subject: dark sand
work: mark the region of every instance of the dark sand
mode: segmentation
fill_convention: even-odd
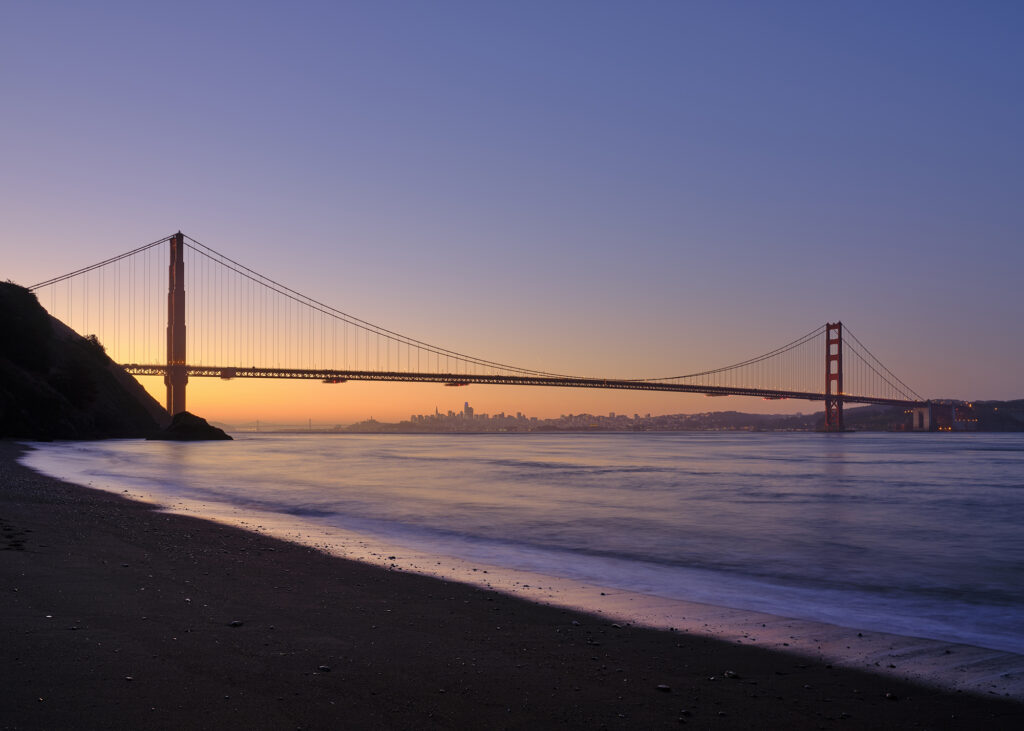
[[[0,728],[304,728],[531,728],[563,726],[594,728],[924,728],[1024,728],[1024,704],[992,696],[939,691],[849,669],[833,668],[799,656],[697,636],[610,624],[609,620],[531,603],[482,589],[344,560],[297,545],[194,518],[159,513],[147,505],[41,476],[15,463],[20,446],[0,442],[0,649]]]

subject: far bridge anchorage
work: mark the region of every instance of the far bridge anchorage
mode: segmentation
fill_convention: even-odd
[[[128,373],[139,376],[164,376],[167,390],[166,409],[173,414],[185,411],[188,378],[247,378],[314,379],[331,384],[358,381],[426,382],[455,386],[490,384],[694,393],[712,396],[750,396],[768,399],[799,399],[824,402],[827,430],[844,430],[843,407],[846,403],[891,405],[913,410],[914,429],[929,429],[930,404],[895,376],[841,322],[827,323],[772,351],[732,365],[684,375],[634,379],[579,377],[511,366],[443,348],[375,325],[297,292],[179,232],[111,258],[29,287],[50,313],[81,334],[95,335]],[[160,283],[166,275],[169,284],[165,301]]]

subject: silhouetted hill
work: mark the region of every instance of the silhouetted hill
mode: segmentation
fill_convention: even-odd
[[[0,438],[43,439],[86,439],[148,436],[169,422],[166,412],[136,381],[111,360],[95,337],[83,338],[47,313],[28,289],[9,282],[0,284],[0,319],[5,329],[0,335]]]
[[[906,431],[911,429],[911,416],[904,407],[877,405],[851,406],[846,405],[844,409],[844,425],[848,430],[857,431]],[[825,429],[825,414],[821,412],[816,415],[814,429],[820,431]]]

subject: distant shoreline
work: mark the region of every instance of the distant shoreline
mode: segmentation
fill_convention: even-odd
[[[543,419],[521,414],[476,414],[467,403],[464,411],[417,415],[398,422],[381,422],[372,418],[358,423],[328,427],[251,422],[242,424],[218,423],[224,428],[237,433],[374,433],[395,434],[564,433],[785,432],[824,432],[824,413],[796,414],[758,414],[730,411],[703,412],[692,414],[638,415],[615,414],[599,415],[586,413]],[[948,404],[936,405],[932,419],[933,431],[970,432],[1024,432],[1024,399],[1013,401],[974,402],[960,407]],[[848,431],[871,432],[910,432],[910,416],[902,407],[880,406],[862,406],[845,409],[845,422]]]

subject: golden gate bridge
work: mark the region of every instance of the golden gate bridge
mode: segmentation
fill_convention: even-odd
[[[300,293],[245,266],[180,232],[30,287],[49,312],[82,335],[94,335],[130,375],[165,377],[169,413],[185,411],[187,380],[194,377],[316,379],[330,384],[351,381],[431,382],[455,386],[490,384],[694,393],[715,396],[735,395],[824,402],[827,430],[842,432],[844,403],[877,404],[923,409],[928,403],[891,372],[841,322],[827,323],[772,351],[730,365],[684,375],[633,379],[578,377],[508,365],[450,350],[378,326]],[[169,282],[165,300],[160,281]],[[153,335],[166,329],[166,339]]]

